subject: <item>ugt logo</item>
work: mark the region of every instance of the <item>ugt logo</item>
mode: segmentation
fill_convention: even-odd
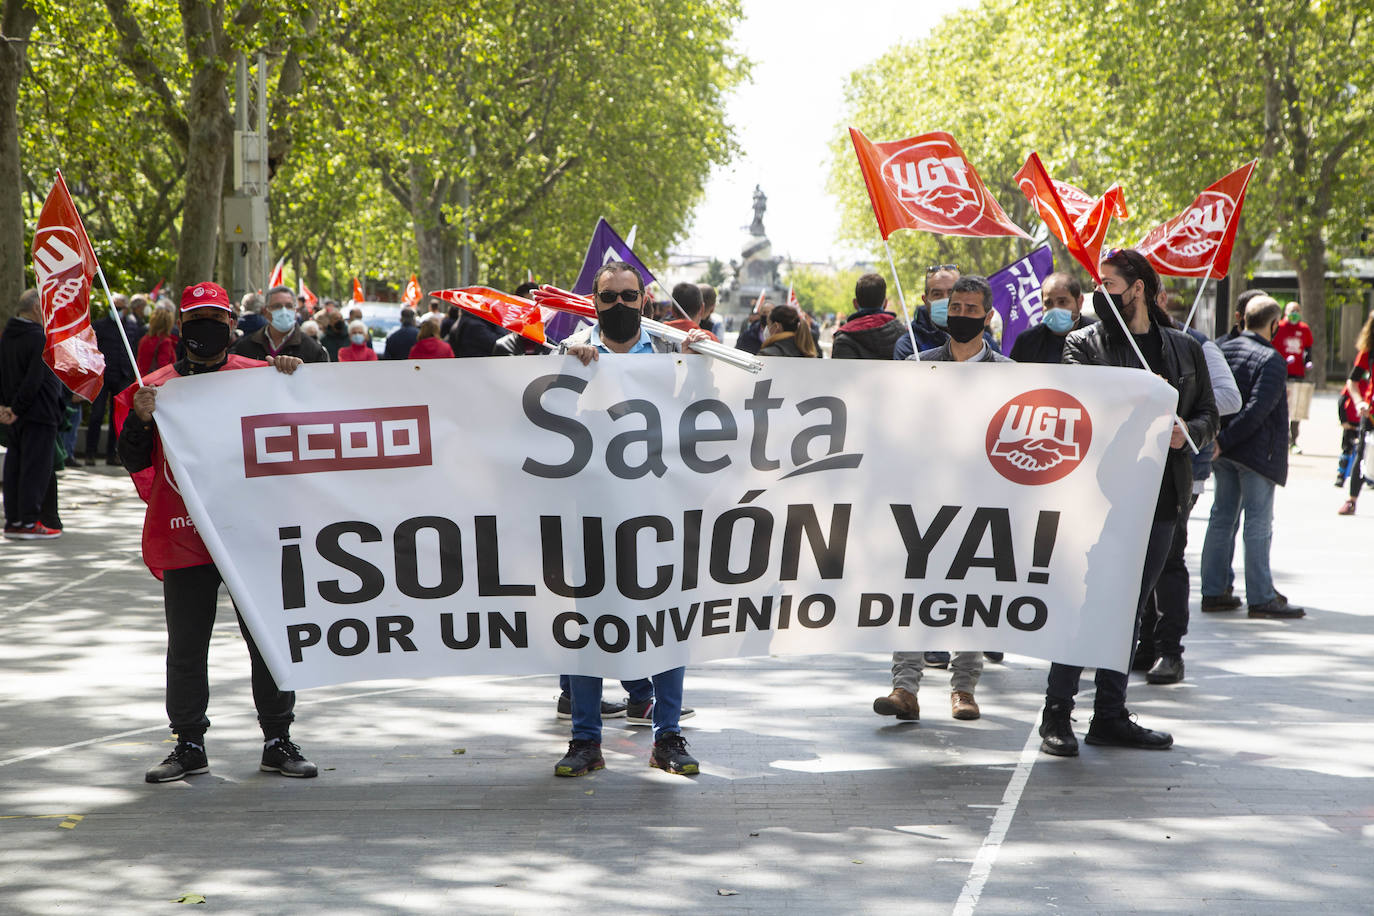
[[[887,158],[881,166],[882,179],[909,213],[917,219],[948,228],[970,228],[982,218],[984,209],[982,197],[970,180],[967,161],[943,140],[928,139],[902,149]]]
[[[1209,190],[1201,193],[1197,206],[1190,209],[1179,226],[1167,238],[1157,257],[1170,267],[1180,270],[1195,270],[1208,265],[1224,238],[1227,226],[1235,209],[1235,202],[1229,195]]]
[[[987,429],[985,444],[990,463],[1002,476],[1015,483],[1025,485],[1042,485],[1062,479],[1078,466],[1091,444],[1092,426],[1090,417],[1082,404],[1069,394],[1055,389],[1038,389],[1023,393],[1007,402],[993,417]]]

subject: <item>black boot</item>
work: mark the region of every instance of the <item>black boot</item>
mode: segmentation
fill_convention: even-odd
[[[1109,746],[1161,750],[1170,748],[1174,740],[1169,733],[1150,730],[1137,724],[1126,709],[1111,713],[1094,712],[1085,741],[1091,745]]]
[[[1038,732],[1042,738],[1041,751],[1050,755],[1069,757],[1079,755],[1079,744],[1072,727],[1071,718],[1072,707],[1065,704],[1047,702],[1042,713],[1042,721]]]

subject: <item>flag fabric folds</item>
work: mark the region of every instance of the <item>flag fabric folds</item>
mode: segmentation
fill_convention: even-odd
[[[1017,335],[1041,322],[1043,315],[1041,288],[1044,281],[1053,271],[1053,254],[1047,244],[987,277],[992,291],[993,306],[1001,317],[1003,325],[1001,345],[1003,354],[1010,354]]]
[[[308,288],[302,276],[298,282],[298,298],[303,298],[307,308],[313,311],[318,302],[318,297]]]
[[[481,286],[435,291],[431,295],[537,343],[542,345],[546,343],[543,309],[532,300],[522,298],[493,289]]]
[[[91,282],[98,270],[97,259],[60,170],[39,215],[31,249],[41,302],[45,336],[44,361],[68,389],[87,400],[94,400],[103,385],[105,361],[99,350],[91,323],[89,310]]]
[[[875,143],[851,126],[850,134],[883,240],[899,229],[917,229],[939,234],[970,237],[1015,236],[1029,239],[1029,235],[1013,223],[994,199],[952,135],[940,130],[901,140]]]
[[[1051,179],[1036,152],[1032,152],[1015,176],[1022,191],[1035,208],[1051,233],[1063,242],[1071,255],[1100,285],[1101,279],[1099,269],[1100,252],[1112,217],[1126,214],[1120,187],[1114,184],[1088,207],[1081,201],[1088,196],[1074,187]],[[1072,192],[1073,204],[1067,206],[1056,185],[1066,187]]]
[[[352,280],[352,300],[355,302],[361,303],[365,301],[364,293],[358,278],[354,277]]]
[[[267,284],[268,290],[283,285],[284,263],[284,256],[276,263],[269,276]]]
[[[1251,161],[1220,179],[1199,193],[1190,205],[1175,217],[1149,231],[1137,247],[1160,275],[1221,278],[1228,273],[1231,253],[1248,184],[1257,161]]]
[[[580,271],[571,291],[583,295],[590,295],[593,291],[592,281],[597,270],[606,263],[612,261],[623,261],[632,265],[640,274],[646,288],[657,281],[651,271],[639,260],[630,247],[614,230],[604,217],[598,219]]]
[[[409,307],[413,309],[418,307],[422,295],[417,276],[412,274],[405,288],[402,302],[404,306]]]

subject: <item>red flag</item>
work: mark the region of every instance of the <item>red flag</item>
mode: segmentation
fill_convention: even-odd
[[[1152,229],[1136,247],[1161,275],[1218,278],[1226,277],[1238,222],[1249,180],[1256,164],[1253,160],[1204,189],[1185,210],[1172,219]]]
[[[536,302],[485,287],[467,288],[436,291],[430,294],[541,345],[546,343],[542,309]]]
[[[600,320],[590,297],[574,293],[545,283],[532,292],[533,300],[540,305],[556,311],[567,312],[594,321]]]
[[[796,296],[792,285],[789,284],[788,296],[786,305],[800,310],[799,301]]]
[[[308,287],[305,283],[303,277],[298,280],[298,298],[304,298],[308,309],[313,310],[318,302],[318,297]]]
[[[157,284],[149,294],[149,299],[155,302],[159,292],[165,283],[165,278],[161,278]]]
[[[361,303],[365,301],[363,291],[358,278],[354,277],[352,281],[352,298],[354,302]]]
[[[951,134],[938,131],[896,141],[873,143],[854,127],[850,133],[883,240],[898,229],[909,228],[947,235],[974,237],[997,236],[1030,236],[1014,224],[993,198]]]
[[[1099,255],[1112,216],[1126,213],[1119,186],[1114,184],[1086,210],[1078,199],[1071,208],[1062,201],[1057,185],[1069,188],[1078,197],[1087,198],[1086,194],[1073,187],[1051,180],[1037,153],[1033,151],[1015,176],[1021,189],[1052,233],[1064,243],[1072,257],[1086,269],[1096,282],[1100,284]],[[1075,220],[1074,211],[1080,215]]]
[[[422,295],[419,283],[415,274],[412,274],[410,279],[406,286],[402,302],[406,306],[412,308],[418,307]]]
[[[44,361],[73,393],[93,401],[102,388],[105,364],[91,326],[89,307],[91,281],[98,269],[96,256],[60,171],[41,211],[33,239],[32,252],[42,307],[45,335]]]
[[[269,276],[267,286],[269,290],[283,284],[284,257],[279,259]]]

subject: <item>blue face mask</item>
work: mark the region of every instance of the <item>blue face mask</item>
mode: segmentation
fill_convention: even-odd
[[[942,328],[947,327],[948,311],[948,298],[942,298],[930,302],[930,308],[931,318],[935,325]]]
[[[361,345],[365,343],[367,339],[367,335],[360,333],[353,333],[350,337],[351,342],[356,345]]]
[[[283,308],[274,310],[270,312],[270,320],[273,328],[280,332],[288,332],[294,328],[296,316],[292,310]]]
[[[1068,310],[1061,308],[1050,308],[1044,314],[1042,321],[1053,333],[1061,335],[1066,334],[1072,329],[1074,322],[1073,314]]]

